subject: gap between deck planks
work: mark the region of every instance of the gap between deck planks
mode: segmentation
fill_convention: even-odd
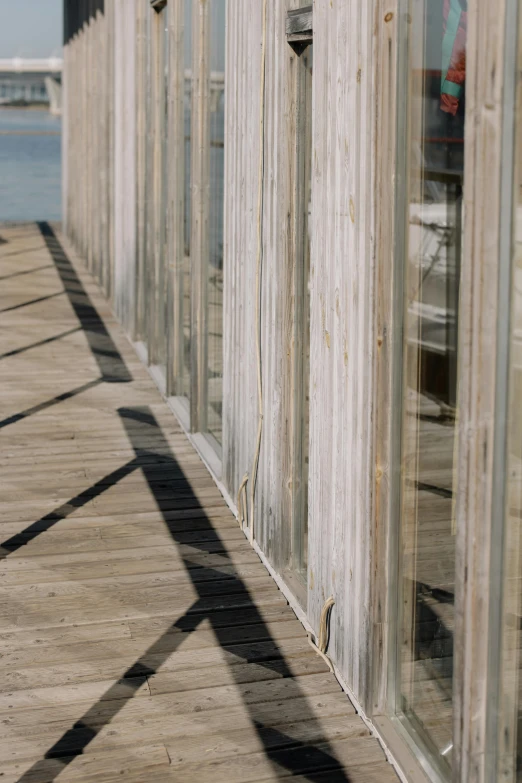
[[[0,688],[0,780],[4,783],[45,783],[54,779],[97,783],[186,780],[237,783],[284,780],[324,783],[386,783],[397,780],[376,739],[372,737],[335,680],[307,643],[305,632],[239,529],[211,478],[131,348],[95,284],[55,229],[47,225],[0,226],[0,278],[2,282],[0,309],[0,415],[2,502],[0,509],[0,661],[4,670]]]

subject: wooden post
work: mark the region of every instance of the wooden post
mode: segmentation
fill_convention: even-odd
[[[147,15],[151,12],[146,2],[138,2],[136,8],[136,163],[136,322],[133,338],[141,341],[145,336],[146,303],[145,298],[146,274],[146,233],[147,229],[146,210],[146,106],[147,84]]]
[[[205,0],[193,0],[192,98],[192,145],[191,168],[192,227],[191,234],[192,281],[191,296],[192,305],[191,326],[191,395],[190,404],[191,432],[205,432],[207,399],[206,388],[207,356],[206,333],[207,299],[209,185],[210,150],[209,105],[210,87],[209,42],[209,3]]]
[[[169,75],[167,171],[167,241],[168,263],[167,353],[167,395],[183,395],[184,346],[183,319],[184,276],[184,201],[185,138],[184,117],[185,69],[184,58],[184,0],[169,0]]]
[[[457,523],[457,568],[454,679],[454,779],[464,783],[472,780],[481,783],[504,779],[497,776],[498,698],[502,617],[499,610],[502,581],[502,545],[506,392],[507,382],[507,342],[511,248],[511,201],[513,190],[513,115],[517,25],[514,4],[501,0],[493,6],[481,0],[468,7],[464,213],[465,217],[460,310],[460,367]]]

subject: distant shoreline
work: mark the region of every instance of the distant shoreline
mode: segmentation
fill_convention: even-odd
[[[29,136],[60,136],[62,131],[54,130],[38,130],[16,129],[12,129],[6,130],[0,129],[0,136],[18,136],[22,135]]]
[[[0,111],[7,110],[13,110],[20,111],[18,110],[39,111],[49,111],[49,104],[18,104],[14,103],[12,104],[0,104]]]

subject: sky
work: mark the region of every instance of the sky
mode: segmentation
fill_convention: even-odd
[[[0,59],[18,56],[30,58],[48,57],[54,54],[61,54],[62,46],[62,10],[63,0],[0,0]]]

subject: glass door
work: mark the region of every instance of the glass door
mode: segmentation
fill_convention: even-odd
[[[180,294],[180,319],[181,361],[179,387],[179,395],[185,398],[190,399],[191,359],[191,166],[192,144],[192,52],[193,48],[192,39],[192,0],[184,0],[184,26],[183,41],[184,63],[183,86],[183,179],[182,183],[183,193],[182,197],[183,205],[183,234],[182,267]]]
[[[397,258],[397,290],[403,316],[400,471],[400,506],[398,510],[399,562],[399,593],[394,711],[414,740],[438,767],[443,777],[449,779],[452,757],[453,639],[455,619],[455,552],[456,434],[458,387],[458,341],[463,189],[467,10],[466,0],[405,0],[401,22],[408,33],[403,45],[402,70],[403,91],[398,95],[398,106],[407,109],[405,127],[398,133],[407,176],[402,182],[399,234],[403,239]]]
[[[226,0],[158,0],[149,10],[147,21],[147,78],[144,99],[147,134],[145,148],[145,192],[146,262],[143,266],[144,290],[140,290],[140,305],[143,316],[143,338],[146,342],[151,373],[187,429],[205,437],[197,439],[200,449],[210,446],[213,458],[221,456],[222,428],[224,243],[225,69]]]
[[[204,397],[206,410],[202,420],[202,429],[214,438],[221,447],[222,441],[223,347],[223,297],[224,275],[223,259],[224,253],[223,235],[224,221],[224,143],[225,121],[225,40],[226,0],[212,0],[210,7],[210,47],[209,136],[209,196],[208,219],[208,243],[205,249],[207,254],[204,277],[206,312],[206,364],[204,378],[205,392]]]
[[[147,264],[149,269],[146,304],[148,325],[147,336],[149,364],[153,365],[157,371],[159,384],[164,386],[166,377],[167,351],[166,329],[167,325],[167,287],[168,283],[166,243],[166,210],[167,206],[166,191],[166,167],[168,100],[168,4],[159,10],[151,10],[149,59],[150,121],[149,148],[147,157],[148,167],[148,181],[150,190],[148,208],[148,228],[149,234]]]

